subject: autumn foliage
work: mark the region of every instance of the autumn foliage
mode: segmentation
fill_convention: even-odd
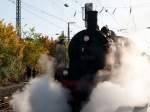
[[[38,60],[41,54],[46,53],[52,56],[54,56],[55,52],[55,41],[52,39],[46,36],[41,35],[43,34],[36,33],[34,28],[31,28],[30,31],[24,33],[24,37],[21,38],[17,36],[15,29],[12,24],[6,24],[2,21],[0,19],[0,86],[2,85],[6,85],[10,83],[16,83],[22,80],[23,80],[25,72],[26,72],[26,66],[29,66],[36,69],[38,68]]]

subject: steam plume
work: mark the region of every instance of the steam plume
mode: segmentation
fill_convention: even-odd
[[[113,46],[112,47],[118,48],[117,52],[119,52],[119,57],[117,57],[117,60],[121,60],[118,67],[115,61],[109,61],[111,65],[112,69],[109,75],[111,75],[110,76],[109,80],[103,82],[99,82],[96,87],[93,91],[90,97],[90,101],[87,104],[83,109],[82,112],[146,112],[145,109],[150,100],[150,61],[147,56],[142,55],[141,51],[137,48],[135,44],[127,39],[127,41],[125,38],[122,38],[118,39],[117,44],[112,44]],[[115,48],[110,56],[109,54],[109,60],[115,60],[116,56],[117,55],[113,55],[113,53],[117,53]],[[100,71],[98,75],[103,75],[107,72],[104,71]],[[142,107],[141,111],[135,111],[137,107]],[[128,46],[126,43],[128,40]]]
[[[43,75],[30,81],[20,93],[20,91],[16,93],[13,95],[13,99],[10,102],[15,112],[69,112],[70,109],[67,103],[68,95],[68,91],[62,87],[60,83],[56,82],[53,78],[53,73],[54,75],[53,68],[53,60],[51,59],[46,55],[42,55],[39,61],[42,67],[42,71]]]

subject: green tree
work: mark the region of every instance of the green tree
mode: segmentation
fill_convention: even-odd
[[[23,54],[24,52],[23,61],[24,64],[29,66],[36,67],[38,60],[41,54],[45,52],[44,47],[40,40],[42,37],[42,35],[38,33],[36,33],[35,28],[31,28],[30,31],[27,32],[25,36],[24,43],[24,47]]]

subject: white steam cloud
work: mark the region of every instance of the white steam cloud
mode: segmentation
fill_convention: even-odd
[[[150,60],[149,56],[141,52],[135,44],[127,39],[119,37],[117,44],[112,44],[112,51],[108,57],[108,62],[111,66],[111,72],[103,70],[99,72],[98,76],[104,75],[110,76],[107,80],[103,82],[99,82],[93,90],[88,103],[84,106],[81,112],[147,112],[146,109],[147,104],[150,103]],[[45,55],[43,55],[40,60],[42,67],[42,73],[47,75],[31,80],[28,85],[26,85],[22,92],[18,92],[13,95],[13,99],[11,101],[12,106],[15,112],[71,112],[69,106],[67,102],[69,95],[68,91],[62,87],[60,83],[56,82],[53,77],[54,77],[53,61]],[[115,62],[119,59],[118,63]]]
[[[148,56],[142,54],[140,50],[138,50],[136,46],[131,42],[129,42],[129,46],[120,45],[120,43],[116,44],[119,45],[120,61],[120,66],[115,66],[115,63],[112,64],[112,70],[110,74],[111,75],[109,80],[102,82],[98,83],[96,87],[93,91],[90,97],[90,101],[87,104],[83,109],[82,112],[147,112],[146,107],[150,100],[150,61],[148,57]],[[108,57],[112,60],[113,59],[117,57],[115,57]],[[102,71],[99,73],[104,73],[103,75],[106,73]],[[138,109],[137,110],[138,107],[142,107]],[[114,55],[109,55],[112,56],[116,56]],[[100,75],[102,74],[97,74]]]
[[[42,67],[42,69],[43,75],[30,81],[20,93],[20,91],[14,94],[12,99],[11,102],[10,102],[15,112],[70,112],[70,109],[68,103],[67,105],[68,95],[68,91],[62,87],[60,83],[56,82],[53,77],[54,72],[53,71],[53,63],[52,59],[48,59],[50,58],[46,55],[42,55],[39,61]]]

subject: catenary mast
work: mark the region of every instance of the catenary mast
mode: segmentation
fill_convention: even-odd
[[[18,37],[22,38],[21,37],[21,0],[16,0],[16,28]]]

